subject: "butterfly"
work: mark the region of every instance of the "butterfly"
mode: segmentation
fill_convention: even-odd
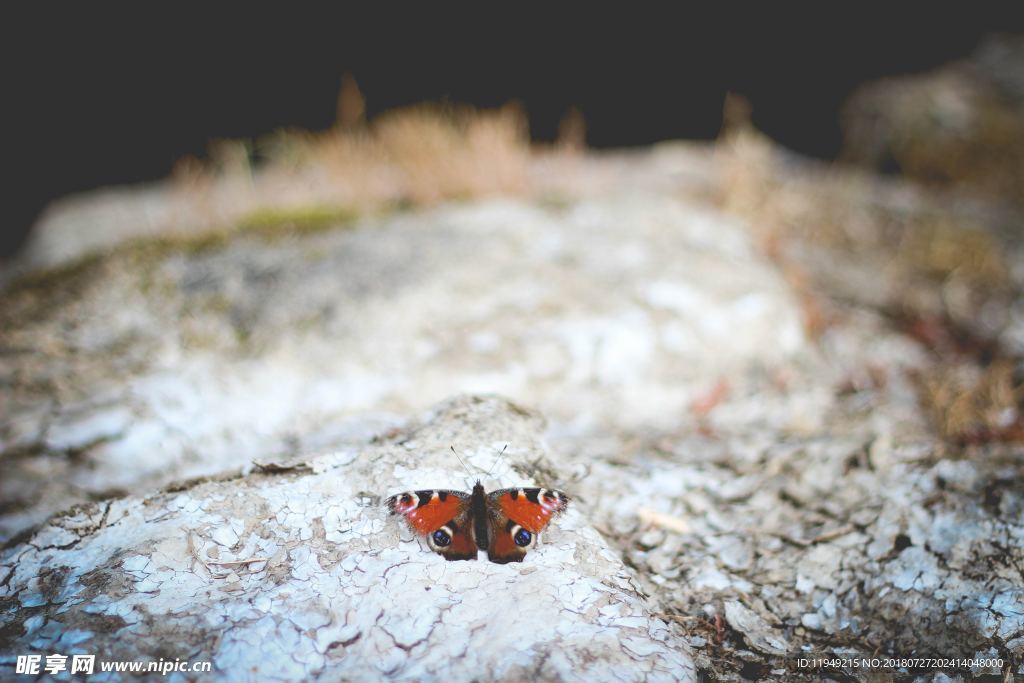
[[[568,504],[568,497],[560,491],[542,488],[507,488],[487,493],[478,479],[471,493],[452,490],[422,490],[399,493],[387,499],[386,504],[392,514],[403,516],[409,527],[418,535],[425,536],[431,549],[449,560],[472,560],[477,558],[478,550],[485,550],[490,561],[498,563],[521,562],[529,550],[535,546],[540,535],[552,518],[565,510]]]

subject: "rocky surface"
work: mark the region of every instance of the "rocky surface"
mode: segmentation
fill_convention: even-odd
[[[265,656],[261,676],[365,671],[396,677],[681,677],[699,671],[713,679],[817,680],[821,672],[798,665],[799,658],[840,654],[997,659],[1002,664],[943,666],[953,677],[1024,674],[1024,523],[1022,384],[1024,253],[1014,204],[816,165],[780,152],[751,131],[736,131],[713,149],[674,144],[632,154],[538,157],[525,172],[534,191],[518,198],[465,200],[419,209],[320,215],[315,230],[284,214],[257,229],[140,240],[141,205],[172,213],[180,193],[117,202],[108,194],[77,215],[71,204],[21,273],[61,262],[9,285],[0,304],[0,436],[3,440],[0,529],[5,541],[3,652],[108,643],[110,655],[211,657],[223,674],[258,647],[297,654]],[[499,478],[559,486],[574,496],[572,510],[522,566],[445,562],[398,536],[375,503],[401,487],[463,486],[453,444],[481,468],[508,441],[512,469]],[[86,224],[122,221],[97,255],[95,241],[66,246],[75,214]],[[499,394],[514,402],[460,400],[421,420],[432,405],[466,394]],[[939,675],[925,664],[891,672],[899,681]],[[489,600],[512,625],[507,633],[488,624]],[[555,615],[534,633],[526,616]],[[177,627],[157,617],[183,614]]]
[[[921,75],[910,75],[873,82],[859,89],[844,107],[844,158],[853,163],[891,172],[895,171],[928,184],[966,188],[991,200],[1012,202],[1024,206],[1024,36],[1009,34],[989,37],[972,57]]]
[[[79,508],[52,520],[25,542],[1,556],[4,652],[89,653],[102,661],[211,661],[218,680],[374,679],[411,680],[480,679],[696,680],[694,666],[678,633],[649,612],[620,558],[574,508],[558,519],[523,563],[447,562],[416,540],[402,539],[397,519],[386,519],[381,495],[428,485],[462,488],[461,470],[451,468],[449,445],[457,442],[468,465],[486,471],[504,444],[510,444],[489,483],[514,486],[533,483],[535,473],[562,478],[547,460],[540,440],[541,419],[500,399],[465,398],[442,405],[427,421],[378,444],[261,467],[258,473],[145,497],[134,496]]]
[[[775,363],[805,348],[799,313],[782,280],[755,255],[741,227],[717,215],[650,194],[553,210],[503,201],[390,216],[299,239],[242,238],[227,247],[126,252],[52,286],[27,287],[13,293],[6,309],[10,317],[49,311],[8,325],[5,370],[9,393],[5,437],[11,466],[3,485],[8,500],[25,501],[2,519],[8,537],[69,503],[230,470],[257,459],[365,439],[446,397],[463,392],[496,392],[533,406],[565,426],[588,431],[609,423],[638,429],[673,423],[699,391],[752,363]],[[52,477],[37,476],[44,462]]]

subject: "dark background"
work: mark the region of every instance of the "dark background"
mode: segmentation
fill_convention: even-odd
[[[600,148],[640,145],[671,138],[712,139],[720,132],[723,99],[730,90],[751,100],[755,125],[782,144],[808,155],[831,159],[841,145],[838,115],[841,104],[859,84],[885,76],[924,71],[971,54],[987,34],[1022,30],[1022,22],[986,11],[905,17],[806,17],[787,23],[749,16],[739,7],[717,19],[603,16],[592,26],[579,16],[550,17],[535,6],[522,16],[409,16],[398,6],[390,18],[311,16],[300,10],[285,16],[214,17],[199,13],[157,17],[129,7],[103,15],[50,5],[31,17],[7,17],[3,44],[8,178],[13,177],[0,236],[0,256],[13,254],[43,207],[57,197],[98,187],[159,179],[168,175],[175,161],[186,155],[203,156],[210,139],[256,137],[286,126],[319,131],[333,124],[342,74],[353,74],[366,99],[368,115],[422,101],[448,100],[487,107],[517,100],[527,109],[533,139],[551,141],[566,110],[576,106],[586,119],[588,144]]]

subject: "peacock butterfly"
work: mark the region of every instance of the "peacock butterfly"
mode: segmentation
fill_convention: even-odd
[[[554,517],[567,508],[569,498],[560,491],[543,488],[506,488],[487,493],[479,479],[470,493],[453,490],[427,490],[407,491],[388,497],[386,507],[393,515],[401,515],[414,533],[426,537],[430,548],[448,560],[474,560],[480,550],[486,551],[490,560],[497,563],[521,562],[529,550],[535,547],[540,534]]]

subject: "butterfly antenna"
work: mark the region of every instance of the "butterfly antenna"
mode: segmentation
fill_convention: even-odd
[[[487,473],[486,477],[489,478],[492,473],[497,465],[500,461],[502,456],[508,447],[507,442],[497,456],[491,468]]]
[[[472,472],[463,460],[459,455],[457,451],[455,450],[453,445],[451,445],[450,448],[453,453],[457,458],[467,472],[467,473],[471,478],[474,476]]]

